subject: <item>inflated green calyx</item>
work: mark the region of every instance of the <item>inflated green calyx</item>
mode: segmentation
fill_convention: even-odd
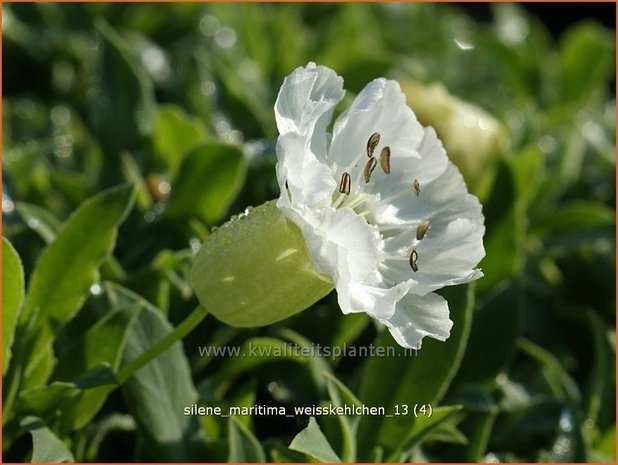
[[[234,218],[213,232],[204,243],[195,260],[192,270],[192,284],[200,303],[218,319],[232,326],[243,327],[254,327],[267,325],[286,318],[307,308],[330,292],[334,286],[330,280],[316,271],[309,256],[301,231],[278,210],[275,201],[269,201]]]

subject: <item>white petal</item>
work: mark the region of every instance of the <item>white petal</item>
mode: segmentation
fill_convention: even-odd
[[[399,195],[378,199],[374,197],[368,204],[374,222],[385,225],[416,225],[422,220],[430,220],[433,224],[438,220],[446,221],[459,217],[464,217],[482,223],[483,219],[480,203],[476,197],[468,193],[463,177],[452,163],[448,162],[445,170],[436,178],[424,183],[419,182],[420,190],[420,195],[416,196],[412,189],[413,179],[401,188]]]
[[[423,138],[423,128],[418,122],[412,110],[406,105],[405,96],[397,82],[380,78],[369,83],[358,95],[350,107],[335,121],[332,143],[329,152],[329,162],[335,166],[335,177],[340,176],[343,171],[354,172],[353,179],[359,178],[367,159],[367,140],[377,131],[380,135],[380,141],[374,153],[378,158],[383,147],[390,146],[392,163],[398,164],[405,160],[419,160],[418,148]],[[373,176],[388,176],[376,169]],[[353,189],[361,188],[361,183],[354,183]]]
[[[305,212],[303,217],[307,223],[301,227],[307,241],[309,250],[320,271],[329,274],[334,277],[335,282],[345,278],[359,281],[365,278],[371,271],[375,269],[382,257],[383,242],[376,231],[350,209],[341,209],[337,210],[330,208],[320,211]]]
[[[467,192],[462,176],[450,162],[445,172],[422,188],[420,197],[414,196],[398,199],[390,204],[384,204],[383,210],[377,214],[382,221],[399,226],[389,232],[390,236],[385,241],[385,254],[387,258],[381,268],[384,275],[393,282],[399,282],[413,277],[419,283],[410,291],[418,295],[422,295],[445,286],[465,283],[481,277],[482,273],[475,268],[486,253],[483,246],[484,220],[478,199]],[[430,221],[430,228],[420,242],[416,238],[416,228],[421,221]],[[413,248],[418,254],[418,272],[413,272],[409,264],[409,258]]]
[[[411,279],[399,283],[394,286],[389,287],[383,283],[383,279],[379,279],[374,280],[370,279],[365,282],[353,282],[348,286],[340,285],[338,288],[338,298],[340,306],[345,313],[358,312],[364,312],[375,318],[382,319],[390,318],[394,313],[400,300],[406,296],[413,287],[417,284],[415,280]],[[382,287],[376,286],[375,281],[381,282]],[[339,292],[339,288],[342,288],[342,292]]]
[[[344,95],[342,78],[328,68],[310,63],[305,68],[300,67],[285,78],[275,105],[275,114],[280,135],[277,144],[277,176],[282,196],[289,196],[281,202],[289,202],[292,207],[299,205],[317,206],[322,207],[327,205],[336,186],[329,167],[324,163],[328,140],[326,128],[330,121],[334,108]]]
[[[302,205],[318,207],[330,205],[332,194],[337,185],[332,176],[329,167],[320,161],[310,149],[310,140],[307,136],[302,134],[289,133],[278,137],[276,149],[278,161],[276,167],[277,177],[281,192],[281,197],[285,197],[289,202],[291,206]]]
[[[377,318],[389,318],[394,312],[397,304],[417,283],[413,278],[391,285],[384,282],[384,277],[378,271],[378,266],[383,257],[383,241],[373,228],[351,210],[346,208],[337,210],[328,209],[313,217],[316,221],[302,228],[311,254],[319,271],[332,276],[337,292],[339,306],[344,314],[362,312]],[[302,218],[310,217],[309,211],[304,213]]]
[[[347,208],[337,210],[329,208],[320,211],[304,209],[295,220],[300,227],[307,242],[308,249],[318,271],[331,276],[336,287],[340,306],[344,313],[363,312],[388,316],[394,311],[394,305],[407,291],[411,285],[403,283],[395,289],[380,289],[379,284],[382,277],[376,272],[378,264],[383,258],[383,242],[378,233],[363,219]]]
[[[393,337],[401,346],[414,349],[420,349],[423,337],[428,336],[443,341],[448,338],[453,324],[449,317],[448,304],[445,299],[433,292],[422,297],[409,295],[402,299],[392,317],[382,321],[389,329]]]
[[[277,125],[280,135],[292,133],[312,135],[312,151],[320,156],[325,156],[327,139],[326,129],[331,119],[334,108],[344,96],[343,79],[332,70],[323,66],[317,66],[313,63],[309,63],[306,67],[299,67],[286,77],[280,90],[275,105],[275,113]]]
[[[457,218],[443,226],[438,225],[436,235],[428,235],[416,245],[416,249],[419,256],[418,262],[419,272],[415,273],[415,277],[419,282],[419,284],[414,293],[421,294],[448,285],[462,284],[482,277],[482,273],[474,268],[480,261],[484,257],[485,253],[482,241],[485,229],[483,225],[466,218]]]
[[[382,267],[383,274],[395,282],[413,278],[417,281],[417,285],[411,289],[412,293],[423,296],[427,293],[446,286],[465,283],[482,277],[480,270],[474,268],[485,255],[482,239],[484,232],[484,227],[481,223],[465,218],[456,218],[450,221],[433,225],[421,241],[416,240],[415,229],[411,228],[385,241],[385,252],[390,256],[385,261]],[[409,257],[413,248],[417,253],[418,272],[412,271],[409,264]],[[394,254],[397,258],[392,258]]]

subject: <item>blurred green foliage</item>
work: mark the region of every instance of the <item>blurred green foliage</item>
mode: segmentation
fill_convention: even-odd
[[[558,40],[515,4],[492,5],[492,20],[480,23],[448,4],[111,4],[2,4],[3,16],[3,387],[3,457],[5,461],[311,461],[615,461],[615,33],[591,21],[575,24]],[[484,182],[473,186],[483,202],[487,228],[483,278],[477,286],[448,290],[454,330],[448,342],[426,341],[417,357],[370,358],[236,357],[199,356],[198,346],[281,347],[285,345],[393,346],[392,338],[363,315],[342,316],[332,294],[297,316],[266,328],[239,330],[207,317],[193,332],[123,384],[117,376],[125,365],[178,325],[198,305],[189,282],[191,259],[210,230],[237,212],[276,197],[274,100],[284,75],[311,60],[331,67],[344,77],[349,101],[369,80],[381,76],[425,84],[441,82],[452,96],[488,111],[505,129],[508,141],[491,157],[482,159]],[[221,406],[379,405],[392,412],[396,405],[431,404],[433,416],[365,417],[185,417],[182,408],[196,402]]]

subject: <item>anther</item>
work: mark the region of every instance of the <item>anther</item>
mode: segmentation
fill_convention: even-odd
[[[364,169],[364,175],[365,183],[368,183],[375,168],[377,164],[377,160],[373,157],[371,157],[367,162]]]
[[[380,140],[380,133],[376,132],[372,134],[368,140],[367,145],[367,155],[368,157],[372,157],[374,151],[378,144]]]
[[[380,163],[383,170],[386,174],[390,174],[390,158],[391,154],[390,147],[387,146],[382,149],[380,156]]]
[[[417,179],[415,179],[413,183],[413,191],[416,196],[419,197],[421,192],[420,189],[420,185]]]
[[[420,241],[424,238],[431,225],[429,221],[428,220],[424,220],[418,225],[416,233],[416,239]]]
[[[346,195],[349,195],[351,190],[351,178],[348,172],[343,172],[340,182],[339,187],[339,192]]]
[[[418,270],[417,259],[418,261],[418,254],[414,248],[411,253],[409,262],[411,267],[414,272],[417,272]]]

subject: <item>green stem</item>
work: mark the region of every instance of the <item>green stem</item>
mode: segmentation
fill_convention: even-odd
[[[7,378],[8,382],[3,386],[3,390],[6,394],[6,398],[3,399],[2,412],[2,425],[4,426],[9,419],[13,417],[13,413],[12,411],[13,405],[17,397],[19,390],[19,382],[22,376],[23,368],[20,363],[13,371],[11,366],[7,374]]]
[[[28,349],[32,346],[31,342],[32,327],[38,316],[41,307],[37,307],[32,313],[31,318],[26,322],[18,325],[15,332],[15,336],[13,346],[13,353],[6,376],[3,376],[3,383],[2,426],[13,417],[13,405],[18,397],[31,354]]]
[[[188,334],[199,324],[209,312],[201,306],[199,306],[171,332],[154,344],[147,350],[131,361],[120,370],[117,376],[119,384],[123,384],[136,372],[154,359]]]

